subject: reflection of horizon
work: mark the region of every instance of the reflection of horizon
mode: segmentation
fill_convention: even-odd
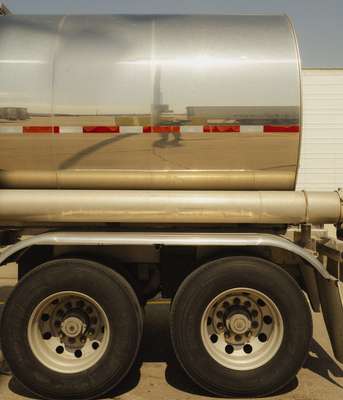
[[[151,124],[151,114],[82,114],[54,114],[28,113],[29,117],[34,118],[62,118],[69,119],[76,118],[83,119],[90,118],[95,121],[98,118],[109,118],[116,120],[123,118],[138,119],[143,118],[148,120],[144,125],[159,126],[172,126],[197,125],[201,122],[206,125],[231,125],[263,123],[265,121],[266,124],[279,121],[291,124],[296,124],[300,121],[297,117],[293,117],[282,115],[262,115],[246,116],[228,115],[224,116],[212,115],[199,115],[189,116],[185,114],[168,114],[168,116],[161,116],[160,122]],[[131,124],[121,123],[121,125],[141,125],[143,124],[129,122]],[[0,110],[0,119],[1,117],[1,108]]]
[[[299,112],[298,107],[289,105],[281,106],[256,106],[224,105],[204,105],[188,106],[186,105],[184,110],[177,111],[173,111],[168,110],[167,114],[176,115],[185,115],[204,114],[210,117],[216,118],[217,115],[223,116],[233,116],[237,115],[246,117],[259,115],[264,117],[273,115],[274,116],[286,116],[290,118],[294,118],[299,116]],[[0,106],[0,109],[5,108],[27,108],[29,113],[35,116],[44,116],[48,115],[63,116],[125,116],[130,116],[151,115],[151,109],[144,112],[118,112],[120,113],[105,111],[99,111],[99,107],[96,111],[89,111],[85,112],[80,109],[80,111],[66,112],[50,112],[32,111],[27,107],[20,106],[14,105],[16,106]],[[161,104],[156,104],[155,102],[154,106],[161,106]]]
[[[0,107],[0,119],[9,120],[21,120],[38,118],[55,120],[53,123],[61,126],[69,124],[73,125],[77,123],[81,125],[105,125],[103,124],[122,126],[176,126],[199,125],[256,125],[271,124],[290,125],[299,123],[299,115],[297,107],[271,107],[249,106],[187,106],[187,113],[172,112],[169,108],[167,113],[160,110],[160,106],[153,104],[151,112],[141,113],[89,113],[57,113],[31,112],[25,107]]]

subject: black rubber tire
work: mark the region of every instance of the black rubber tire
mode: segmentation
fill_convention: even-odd
[[[37,267],[26,275],[17,285],[6,303],[1,321],[2,349],[11,369],[16,377],[33,392],[46,399],[92,399],[106,393],[119,383],[125,376],[134,362],[139,348],[143,326],[143,320],[141,308],[136,295],[131,287],[123,277],[116,272],[103,265],[93,261],[78,259],[59,259],[47,262]],[[68,290],[82,292],[94,299],[102,307],[108,318],[110,327],[110,340],[107,351],[97,363],[85,371],[73,374],[67,374],[59,373],[47,368],[39,362],[32,352],[27,337],[27,329],[30,318],[34,309],[42,300],[55,293]]]
[[[229,257],[210,262],[200,267],[187,277],[178,290],[171,307],[171,333],[174,350],[180,363],[193,381],[207,391],[220,396],[259,396],[271,394],[288,384],[294,377],[306,359],[312,334],[312,318],[307,301],[295,280],[280,267],[266,260],[250,257]],[[202,316],[209,303],[218,295],[228,289],[239,287],[253,288],[265,294],[275,303],[281,314],[284,326],[284,335],[279,349],[275,355],[270,361],[258,368],[246,371],[240,371],[227,368],[216,362],[207,351],[202,340],[200,330]]]

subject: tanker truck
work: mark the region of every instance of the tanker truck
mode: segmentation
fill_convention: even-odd
[[[306,360],[312,335],[311,312],[322,312],[336,359],[343,363],[342,248],[343,193],[338,189],[334,192],[296,191],[301,139],[301,67],[294,29],[286,16],[175,15],[107,16],[5,16],[0,20],[0,107],[19,107],[27,110],[28,118],[21,121],[0,120],[0,209],[1,243],[0,264],[18,263],[18,283],[5,304],[1,324],[1,347],[14,376],[35,393],[45,399],[92,399],[105,394],[125,377],[136,358],[142,335],[144,305],[157,296],[171,300],[170,329],[175,354],[184,370],[196,384],[215,395],[264,396],[279,390],[292,380]],[[338,239],[329,236],[323,224],[335,225]]]

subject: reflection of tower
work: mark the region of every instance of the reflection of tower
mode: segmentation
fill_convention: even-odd
[[[163,97],[161,89],[161,70],[160,66],[156,66],[155,70],[153,86],[153,103],[151,107],[151,118],[153,126],[159,126],[161,123],[161,114],[164,113],[173,112],[169,108],[169,104],[163,104]]]
[[[10,11],[4,4],[0,3],[0,16],[10,15],[11,13]]]

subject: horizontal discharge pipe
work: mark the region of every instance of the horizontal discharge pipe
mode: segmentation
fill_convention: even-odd
[[[0,224],[4,226],[9,225],[28,225],[38,223],[44,223],[50,225],[57,223],[104,223],[108,222],[139,223],[220,223],[224,224],[237,223],[264,224],[337,223],[341,221],[343,216],[340,192],[248,191],[190,191],[86,190],[0,190]]]
[[[15,170],[13,171],[0,171],[0,187],[10,189],[82,189],[151,190],[165,189],[176,190],[292,190],[294,185],[295,173],[291,171],[230,171],[224,170],[204,171],[187,170],[179,171],[156,171],[122,170],[118,171],[110,170],[63,170],[55,171]]]

